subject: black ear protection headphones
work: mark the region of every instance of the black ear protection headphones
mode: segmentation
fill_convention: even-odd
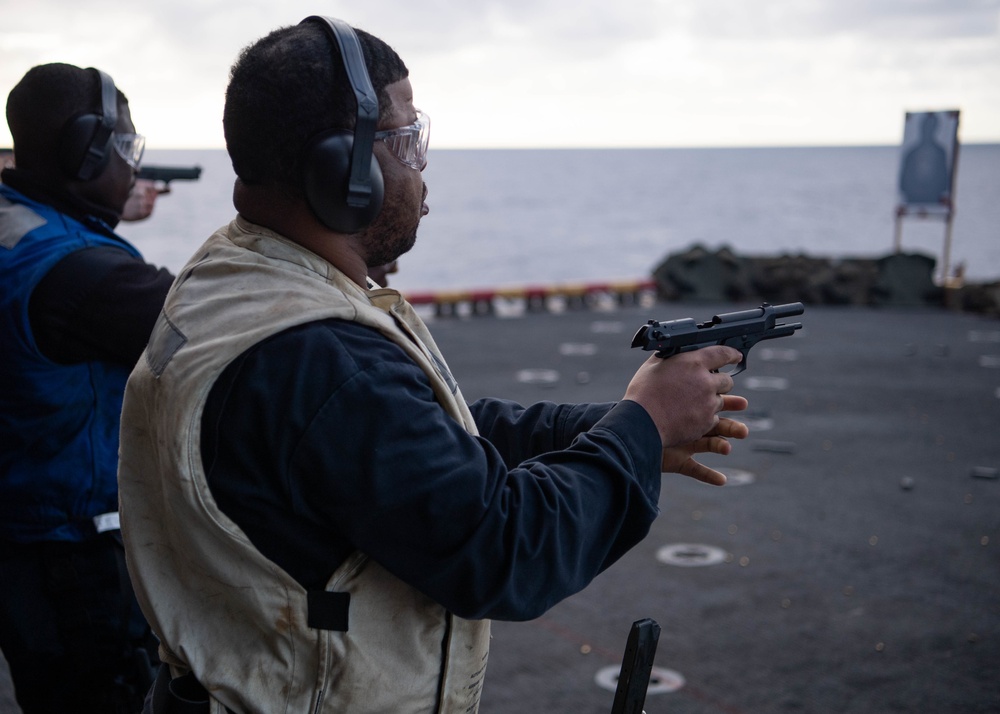
[[[300,23],[315,22],[325,29],[338,49],[357,101],[357,115],[354,131],[333,129],[322,132],[313,137],[306,147],[303,160],[303,183],[307,202],[318,219],[331,230],[344,234],[356,233],[367,227],[377,216],[382,206],[384,195],[383,176],[378,162],[373,153],[374,137],[379,115],[378,100],[366,68],[360,44],[354,30],[342,20],[311,15]]]
[[[93,68],[88,69],[97,73],[100,79],[101,105],[101,114],[83,113],[69,120],[61,130],[59,142],[59,160],[64,171],[72,178],[83,181],[89,181],[99,176],[109,161],[112,148],[112,137],[117,121],[117,90],[111,77],[103,71]]]

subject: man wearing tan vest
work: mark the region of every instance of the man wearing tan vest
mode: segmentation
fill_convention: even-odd
[[[672,471],[718,485],[725,477],[692,459],[697,452],[729,453],[728,437],[743,438],[747,427],[718,413],[746,408],[745,398],[729,395],[733,379],[717,370],[740,361],[739,352],[720,346],[642,364],[619,403],[529,406],[489,398],[468,406],[426,327],[399,293],[368,280],[367,270],[393,261],[413,247],[428,195],[421,173],[426,164],[430,119],[415,107],[407,69],[395,52],[379,39],[334,20],[314,17],[266,36],[245,49],[232,69],[224,116],[227,145],[236,173],[236,219],[210,237],[179,275],[124,397],[119,474],[122,528],[137,596],[161,643],[162,670],[146,711],[163,706],[167,681],[205,699],[204,712],[475,712],[485,676],[490,619],[531,619],[582,588],[644,537],[657,514],[661,472]]]

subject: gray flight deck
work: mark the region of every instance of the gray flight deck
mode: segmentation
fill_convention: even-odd
[[[734,392],[748,396],[751,437],[735,445],[732,456],[705,459],[731,476],[731,484],[717,489],[674,475],[664,477],[660,515],[648,538],[585,589],[533,622],[493,624],[493,641],[481,710],[485,714],[610,713],[615,675],[632,621],[652,617],[661,627],[647,714],[839,713],[844,714],[1000,712],[1000,319],[930,308],[844,308],[807,305],[798,334],[756,346]],[[468,400],[490,395],[522,401],[598,401],[619,399],[635,367],[649,354],[628,348],[632,333],[648,319],[704,318],[751,304],[659,303],[605,310],[577,310],[512,317],[432,318],[430,326]],[[16,711],[7,684],[0,686],[0,714]]]

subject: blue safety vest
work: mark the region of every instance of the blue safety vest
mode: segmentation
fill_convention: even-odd
[[[67,254],[87,247],[116,246],[139,258],[139,251],[108,229],[106,235],[0,184],[0,540],[23,542],[82,540],[95,534],[94,516],[117,510],[117,459],[122,395],[130,370],[122,366],[98,361],[69,364],[57,364],[40,353],[30,327],[28,307],[32,292],[44,275]]]

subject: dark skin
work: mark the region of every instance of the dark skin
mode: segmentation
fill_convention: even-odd
[[[634,401],[644,408],[658,429],[663,446],[662,471],[677,473],[714,485],[725,484],[725,475],[694,460],[698,453],[730,454],[731,438],[745,439],[749,431],[743,423],[721,416],[719,412],[746,410],[747,399],[729,394],[733,387],[732,377],[719,370],[739,363],[743,356],[732,347],[714,346],[664,359],[652,356],[639,367],[622,398]],[[413,246],[421,217],[427,214],[426,189],[420,173],[397,160],[382,142],[376,142],[374,152],[382,169],[386,193],[382,211],[370,227],[356,234],[338,234],[325,227],[313,214],[304,198],[293,198],[265,188],[248,186],[237,180],[233,202],[242,217],[284,235],[332,264],[363,289],[367,287],[368,269],[393,261]],[[407,78],[386,87],[390,103],[387,113],[380,122],[380,129],[400,128],[416,121],[412,88]]]
[[[99,177],[91,182],[67,181],[61,171],[52,168],[45,172],[52,184],[65,187],[70,193],[111,210],[124,221],[142,221],[152,214],[158,196],[170,192],[169,186],[158,186],[152,181],[135,179],[136,173],[113,149],[109,164]],[[135,133],[131,120],[128,104],[118,104],[119,119],[116,125],[116,131],[123,133]],[[126,167],[132,177],[132,184],[126,201],[121,208],[117,208],[121,184],[125,178],[121,166]],[[6,153],[0,150],[0,168],[14,168],[14,153]]]
[[[109,162],[100,175],[89,181],[79,181],[65,178],[60,175],[60,179],[68,192],[84,200],[106,208],[121,217],[135,182],[136,171],[115,151],[111,148]],[[114,130],[119,133],[135,133],[135,128],[132,122],[128,105],[120,103],[118,107],[118,120]],[[150,213],[153,206],[149,205]]]
[[[356,234],[336,234],[318,221],[303,197],[292,197],[258,186],[249,186],[237,180],[234,191],[234,204],[240,215],[252,222],[266,227],[296,242],[329,262],[363,288],[367,286],[366,277],[370,266],[378,266],[392,261],[412,247],[420,219],[429,211],[425,202],[426,190],[421,173],[401,163],[382,142],[376,142],[373,150],[382,170],[385,187],[385,197],[382,211],[370,227]],[[410,82],[405,78],[385,88],[390,101],[387,113],[380,120],[378,129],[393,129],[409,125],[417,119]]]

